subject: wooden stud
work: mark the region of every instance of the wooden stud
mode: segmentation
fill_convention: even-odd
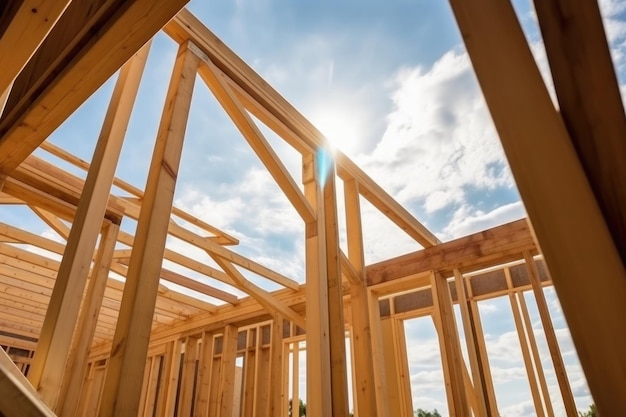
[[[212,373],[217,371],[212,367],[213,363],[214,341],[215,339],[213,334],[205,332],[203,336],[201,348],[202,348],[198,374],[198,387],[196,399],[196,404],[194,408],[194,417],[208,417],[209,398],[211,387],[211,379]]]
[[[229,325],[225,327],[223,338],[222,354],[220,368],[220,376],[218,386],[218,392],[217,417],[232,417],[233,413],[233,402],[235,390],[235,373],[237,350],[238,327]]]
[[[509,293],[509,298],[513,314],[516,330],[519,340],[523,358],[524,366],[525,366],[535,411],[538,417],[545,417],[545,411],[538,385],[538,378],[534,368],[525,327],[521,317],[520,308],[518,297],[519,293],[513,291]],[[508,288],[512,287],[511,277],[508,269],[505,270]]]
[[[145,198],[143,203],[127,277],[111,356],[108,367],[100,416],[137,415],[142,365],[145,361],[151,329],[152,319],[158,290],[161,265],[153,259],[162,259],[179,163],[198,62],[198,58],[183,44],[179,50],[166,100],[147,183]]]
[[[315,209],[317,221],[305,224],[306,280],[306,314],[308,325],[308,330],[306,336],[306,356],[307,364],[317,364],[307,368],[307,395],[308,411],[312,416],[328,417],[332,416],[331,371],[331,361],[329,335],[328,293],[325,248],[326,244],[324,222],[323,200],[318,179],[317,164],[317,158],[312,154],[303,156],[303,169],[302,180],[304,184],[305,195],[311,206]]]
[[[576,406],[559,346],[556,334],[554,329],[545,297],[535,262],[532,256],[528,252],[524,252],[525,265],[531,283],[534,296],[538,309],[540,318],[546,339],[565,408],[568,417],[577,417],[578,412]]]
[[[69,353],[72,333],[74,329],[87,276],[104,214],[123,140],[147,57],[149,45],[140,51],[121,71],[100,135],[91,166],[72,227],[41,334],[36,355],[29,373],[29,379],[50,406],[55,409],[66,363],[59,358],[66,358]]]
[[[343,293],[338,228],[334,162],[328,160],[328,172],[319,174],[327,178],[322,179],[323,211],[327,281],[329,333],[331,368],[332,414],[335,417],[348,417],[348,394],[347,383],[348,377],[346,360],[344,311],[343,306]],[[331,159],[331,155],[326,155],[321,158]],[[328,152],[326,149],[321,152]]]
[[[451,416],[470,416],[469,403],[463,380],[463,376],[462,371],[465,366],[461,351],[458,331],[456,325],[455,314],[448,283],[446,278],[440,274],[436,273],[431,273],[431,282],[433,294],[434,310],[433,316],[438,329],[440,347],[444,374],[449,382],[450,386],[448,400],[449,412]]]
[[[275,315],[272,323],[271,334],[271,359],[270,382],[270,416],[278,416],[283,415],[282,410],[283,399],[286,394],[282,389],[283,383],[284,352],[283,331],[283,318],[279,315]],[[294,367],[294,373],[298,372]],[[258,385],[262,381],[257,381]],[[294,397],[293,402],[297,401]]]
[[[182,375],[182,379],[179,398],[178,414],[182,416],[190,416],[192,410],[194,398],[196,394],[194,391],[194,383],[196,376],[196,359],[198,348],[198,335],[186,337],[185,346],[184,359]]]
[[[525,300],[523,292],[517,292],[517,296],[522,317],[528,340],[537,379],[541,390],[542,398],[547,417],[554,417],[554,412],[547,384],[543,367],[536,340],[532,323]]]
[[[472,322],[469,304],[465,288],[465,279],[459,270],[454,270],[454,280],[458,302],[463,324],[465,338],[470,365],[472,378],[473,390],[473,396],[476,400],[476,406],[473,408],[475,417],[488,416],[486,401],[487,394],[486,390],[484,377],[481,371],[480,362],[487,361],[487,357],[479,358],[479,350],[477,342],[475,339],[476,329]]]
[[[176,402],[177,391],[179,384],[179,379],[181,362],[182,340],[180,339],[169,343],[164,357],[165,361],[163,366],[166,371],[163,377],[164,382],[162,391],[157,406],[157,417],[172,417],[174,414]]]
[[[67,368],[69,372],[65,371],[59,404],[57,408],[59,415],[66,416],[74,416],[78,405],[83,382],[87,368],[87,357],[92,343],[96,328],[109,273],[110,265],[119,226],[108,222],[103,229],[101,239],[92,274],[77,323],[75,340],[67,361]]]
[[[511,4],[497,0],[451,0],[451,4],[496,128],[549,270],[593,397],[600,413],[610,413],[617,409],[626,409],[625,382],[626,358],[620,347],[626,345],[626,327],[622,324],[626,312],[626,274],[623,263],[564,125],[551,100]],[[581,10],[575,12],[589,22],[594,18]],[[600,113],[604,107],[598,107]]]
[[[344,192],[346,216],[349,264],[354,268],[359,282],[351,281],[350,286],[352,318],[353,362],[352,366],[354,370],[355,377],[352,382],[356,392],[355,406],[359,417],[373,417],[378,415],[378,400],[376,391],[375,374],[372,347],[372,341],[369,308],[369,297],[365,281],[365,265],[363,249],[363,237],[362,233],[359,188],[355,180],[344,181]]]

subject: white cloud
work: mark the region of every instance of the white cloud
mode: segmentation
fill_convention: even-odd
[[[491,121],[473,74],[467,54],[461,51],[451,51],[443,55],[429,70],[419,67],[400,71],[393,81],[396,89],[393,94],[394,110],[387,116],[388,124],[385,133],[372,154],[358,158],[370,174],[404,204],[414,201],[421,201],[426,211],[431,214],[453,203],[462,203],[466,196],[466,188],[491,189],[500,186],[512,186],[512,178],[504,167],[505,160]]]
[[[525,210],[521,201],[507,204],[486,213],[480,210],[476,210],[467,204],[463,204],[455,213],[451,221],[445,228],[441,236],[443,239],[450,239],[474,233],[491,228],[495,226],[523,218],[526,216]]]

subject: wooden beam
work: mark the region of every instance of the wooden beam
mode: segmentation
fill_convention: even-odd
[[[302,328],[306,329],[306,322],[304,317],[297,313],[289,307],[276,300],[271,294],[247,280],[234,266],[232,263],[218,257],[214,257],[215,262],[232,278],[238,288],[247,293],[254,298],[271,314],[280,313],[287,319],[292,321]]]
[[[275,315],[272,323],[270,344],[271,356],[270,367],[270,411],[269,415],[274,416],[284,415],[282,408],[283,400],[287,393],[283,391],[283,368],[285,364],[284,357],[283,324],[283,318],[279,315]],[[256,383],[256,388],[260,390],[260,379]],[[296,351],[294,354],[294,358],[300,354]],[[294,368],[293,372],[298,373],[299,369]],[[256,341],[260,346],[260,340]]]
[[[233,403],[235,384],[235,373],[237,350],[238,328],[229,324],[224,330],[222,349],[222,354],[220,364],[221,371],[218,386],[218,396],[217,417],[233,417]]]
[[[196,358],[198,351],[198,335],[188,336],[185,341],[185,348],[182,375],[182,379],[180,387],[178,415],[183,416],[190,416],[195,395],[194,388],[194,383],[196,375]]]
[[[448,392],[448,406],[450,415],[460,417],[470,415],[470,409],[463,379],[463,370],[465,366],[461,351],[458,330],[456,325],[455,314],[449,286],[446,278],[439,273],[431,273],[431,283],[433,295],[434,309],[433,317],[438,331],[443,370],[446,380],[450,385]]]
[[[54,417],[55,415],[47,406],[4,350],[0,348],[0,393],[0,414],[7,416],[42,417]]]
[[[576,1],[566,0],[535,1],[534,4],[559,104],[559,110],[581,163],[611,232],[624,264],[626,264],[626,164],[623,159],[626,154],[626,122],[619,84],[607,41],[598,2],[590,1],[580,4]]]
[[[5,3],[1,11],[0,26],[0,66],[3,70],[0,74],[0,91],[4,91],[9,88],[12,83],[48,34],[69,3],[69,0],[56,1],[34,0],[22,0]],[[21,46],[16,49],[16,45]]]
[[[253,101],[258,103],[257,109],[262,108],[267,111],[253,113],[263,122],[275,129],[276,133],[305,155],[327,146],[328,142],[316,128],[245,63],[229,49],[185,8],[164,27],[165,32],[179,43],[190,38],[223,73],[244,91],[249,97],[248,102]],[[438,242],[435,236],[431,233],[359,169],[354,165],[344,164],[345,156],[337,151],[338,173],[343,179],[356,178],[370,197],[382,213],[425,246],[429,246]],[[255,109],[248,107],[251,112]]]
[[[307,347],[306,352],[306,361],[310,364],[318,364],[307,369],[307,383],[306,383],[308,411],[313,416],[332,417],[331,392],[331,358],[330,354],[326,260],[325,255],[325,231],[323,219],[323,199],[318,177],[316,156],[312,154],[303,156],[303,164],[302,179],[304,186],[305,196],[316,212],[317,221],[305,224],[305,238],[306,310],[308,326],[306,338]]]
[[[29,379],[50,406],[55,409],[66,363],[58,358],[67,358],[70,348],[71,338],[78,315],[83,292],[92,260],[96,243],[102,224],[118,159],[149,50],[149,43],[122,69],[112,96],[81,197],[58,274],[39,342],[37,352],[29,373]],[[110,248],[107,271],[111,261],[110,257],[114,248]]]
[[[480,366],[481,361],[489,360],[485,357],[479,357],[480,352],[476,338],[476,334],[477,330],[472,320],[469,304],[465,288],[465,279],[459,270],[454,270],[454,280],[459,308],[461,315],[471,372],[473,387],[473,393],[476,400],[476,407],[474,407],[474,415],[478,417],[497,417],[488,414],[487,401],[488,394],[485,379]]]
[[[526,219],[522,219],[510,223],[463,237],[429,248],[367,266],[366,271],[369,286],[390,282],[412,275],[432,270],[436,270],[445,275],[451,275],[454,269],[464,272],[521,259],[523,250],[536,251],[536,246]]]
[[[365,269],[359,188],[355,180],[344,181],[344,191],[348,252],[348,265],[354,269],[355,276],[350,282],[352,322],[353,360],[354,377],[353,384],[356,388],[356,409],[359,417],[366,417],[383,416],[386,412],[382,404],[378,405],[379,401],[384,402],[383,398],[377,398],[375,376],[376,372],[374,368],[382,365],[373,361],[373,352],[370,316],[369,294],[366,286]]]
[[[328,172],[320,173],[322,184],[322,201],[324,228],[327,281],[328,313],[331,366],[332,412],[333,417],[348,417],[348,390],[347,385],[348,377],[345,342],[345,328],[342,281],[337,213],[336,189],[335,184],[336,178],[334,161],[328,161]],[[332,158],[326,149],[322,149],[319,153],[327,153],[317,157],[327,159]]]
[[[524,252],[525,266],[531,283],[534,296],[537,305],[540,318],[546,339],[565,408],[568,417],[576,417],[578,413],[572,391],[570,386],[558,341],[552,322],[548,306],[534,259],[528,252]]]
[[[86,373],[88,364],[87,359],[93,340],[108,279],[112,256],[116,241],[119,226],[108,222],[103,229],[101,238],[96,257],[94,266],[80,313],[75,331],[74,342],[67,361],[67,370],[64,375],[60,398],[56,411],[63,416],[72,416],[76,414],[80,399],[81,390]]]
[[[206,55],[200,67],[199,73],[205,82],[259,158],[298,213],[305,222],[312,222],[315,218],[314,212],[290,174],[282,163],[252,119],[247,113],[228,85],[224,74],[214,64]]]
[[[592,394],[600,414],[608,414],[617,409],[626,409],[626,397],[622,394],[626,389],[626,358],[620,346],[626,345],[626,329],[622,319],[626,314],[626,273],[622,261],[564,125],[551,100],[511,4],[497,0],[451,0],[451,4],[495,125],[550,273]]]
[[[198,62],[198,58],[183,44],[179,50],[168,91],[146,186],[146,193],[139,220],[113,345],[112,355],[109,361],[100,411],[100,417],[119,415],[137,415],[141,383],[151,330],[152,319],[158,291],[161,265],[154,259],[162,259],[164,250],[177,175]]]
[[[151,0],[99,0],[73,1],[37,52],[15,81],[7,106],[0,120],[0,172],[9,173],[14,169],[99,87],[151,38],[186,4],[188,0],[170,0],[155,3]]]

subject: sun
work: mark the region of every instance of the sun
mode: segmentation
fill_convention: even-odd
[[[317,127],[335,149],[338,149],[349,156],[353,156],[358,152],[361,138],[362,140],[361,129],[361,125],[357,116],[351,115],[348,110],[335,108],[326,108],[313,113],[310,119],[313,124]]]

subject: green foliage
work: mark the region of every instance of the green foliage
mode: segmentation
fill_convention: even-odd
[[[435,409],[431,412],[432,411],[427,411],[420,408],[420,409],[415,410],[414,413],[415,417],[442,417],[440,413]]]
[[[303,403],[302,399],[299,399],[298,414],[294,415],[292,410],[293,406],[293,402],[291,398],[289,401],[288,416],[291,417],[305,417],[306,415],[306,405],[307,404]]]
[[[595,404],[591,404],[589,410],[583,413],[584,412],[579,412],[579,416],[582,417],[598,417],[598,415],[596,409]]]

